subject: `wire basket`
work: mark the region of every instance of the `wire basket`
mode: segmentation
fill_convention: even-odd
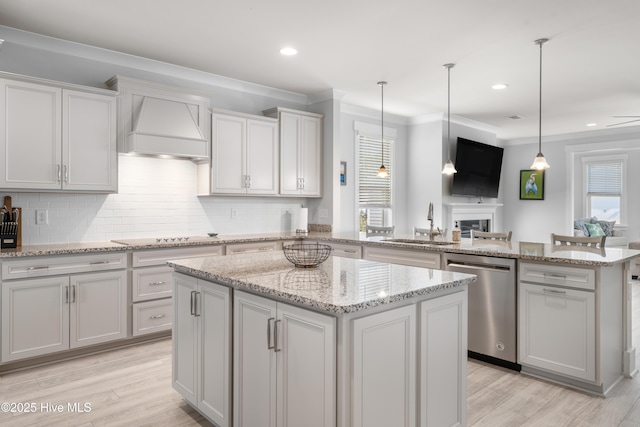
[[[290,245],[286,245],[283,247],[283,251],[286,258],[297,267],[302,268],[311,268],[316,267],[327,259],[331,253],[332,248],[329,245],[316,243],[297,243]]]

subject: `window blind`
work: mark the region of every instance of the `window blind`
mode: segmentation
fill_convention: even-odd
[[[586,188],[588,194],[593,195],[622,195],[622,181],[623,163],[620,161],[600,161],[598,162],[590,162],[586,164],[587,171]]]
[[[373,138],[361,135],[359,138],[359,202],[360,206],[375,207],[387,207],[391,206],[391,177],[393,174],[393,163],[391,146],[393,141],[385,139],[381,149],[381,142],[379,138]],[[384,153],[384,165],[389,173],[390,177],[386,178],[377,177],[376,175],[381,165],[383,151]]]

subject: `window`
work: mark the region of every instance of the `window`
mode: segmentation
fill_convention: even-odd
[[[377,226],[388,226],[393,225],[392,212],[392,188],[393,166],[393,140],[385,138],[384,143],[381,145],[380,136],[374,137],[359,134],[357,138],[358,156],[358,190],[359,224],[360,231],[365,231],[366,224]],[[376,175],[381,165],[383,152],[384,154],[384,164],[389,174],[389,178],[381,178]]]
[[[594,216],[601,220],[614,221],[618,224],[625,223],[626,217],[625,176],[626,156],[601,156],[597,157],[583,157],[583,164],[585,203],[586,217]]]

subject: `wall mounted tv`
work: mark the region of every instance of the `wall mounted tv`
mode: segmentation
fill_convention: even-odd
[[[458,173],[454,174],[451,190],[451,195],[456,196],[481,197],[497,198],[499,186],[503,153],[503,148],[465,139],[458,137],[455,162],[455,167]]]

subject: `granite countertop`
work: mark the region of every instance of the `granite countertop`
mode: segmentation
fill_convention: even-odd
[[[350,233],[312,232],[303,237],[291,232],[237,235],[220,235],[216,237],[192,236],[188,242],[167,242],[159,243],[152,239],[120,239],[116,241],[41,245],[26,245],[16,249],[0,249],[0,259],[8,257],[47,256],[115,251],[137,250],[229,244],[279,240],[288,241],[301,238],[347,244],[355,244],[369,246],[404,248],[432,252],[458,253],[545,262],[593,266],[609,266],[627,261],[640,255],[640,250],[628,249],[624,247],[605,247],[604,251],[587,249],[579,250],[569,250],[548,244],[535,242],[510,242],[462,239],[462,242],[442,245],[390,242],[389,238],[400,239],[426,240],[407,235],[396,234],[392,237],[365,237],[363,233],[354,232]]]
[[[316,268],[295,268],[284,256],[282,252],[263,253],[187,259],[170,261],[169,265],[179,272],[207,280],[229,285],[240,290],[246,290],[335,314],[350,313],[389,303],[465,285],[476,280],[476,276],[467,274],[330,256],[329,259]]]

